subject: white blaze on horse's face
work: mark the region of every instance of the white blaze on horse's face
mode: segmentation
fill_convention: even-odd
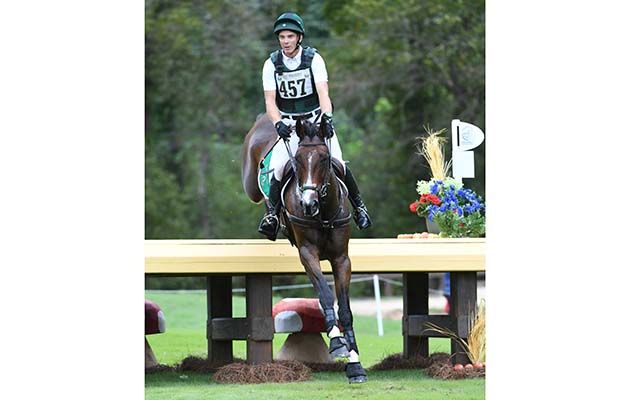
[[[302,185],[303,189],[301,195],[301,202],[305,216],[316,216],[319,212],[319,206],[318,193],[316,189],[317,185],[313,183],[313,178],[312,173],[315,167],[314,164],[314,155],[318,153],[314,151],[310,151],[307,157],[307,169],[306,167],[307,174],[306,178]]]

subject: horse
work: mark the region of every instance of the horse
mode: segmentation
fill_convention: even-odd
[[[318,296],[323,313],[329,339],[329,353],[335,358],[348,359],[345,370],[349,383],[362,383],[367,381],[367,375],[359,360],[359,352],[353,328],[353,317],[349,300],[349,287],[351,275],[351,261],[348,255],[348,246],[351,230],[350,224],[351,218],[345,185],[338,175],[343,174],[343,168],[331,155],[325,137],[324,126],[307,121],[297,120],[296,131],[299,138],[298,149],[285,168],[281,197],[283,205],[280,217],[283,232],[298,250],[300,260]],[[254,203],[260,203],[264,198],[257,181],[261,161],[277,140],[275,129],[267,117],[260,116],[244,140],[242,170],[242,181],[245,192]],[[331,264],[338,304],[338,321],[334,310],[334,296],[321,270],[320,263],[327,259]],[[338,322],[343,330],[343,337],[339,328]]]

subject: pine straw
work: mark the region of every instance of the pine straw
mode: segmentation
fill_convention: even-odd
[[[425,371],[426,374],[435,378],[446,380],[453,380],[469,378],[485,378],[485,367],[479,369],[471,368],[467,368],[457,371],[453,369],[453,365],[449,362],[437,362],[430,365]]]
[[[422,369],[426,368],[430,364],[429,359],[422,356],[418,356],[414,358],[405,358],[401,352],[397,354],[391,355],[383,359],[383,360],[369,368],[369,370],[374,371],[390,370],[399,369]]]
[[[156,365],[151,367],[145,368],[145,374],[157,373],[164,372],[177,372],[177,366],[172,366],[161,364]]]
[[[379,371],[401,369],[424,369],[427,375],[436,378],[446,380],[450,380],[481,377],[485,377],[485,368],[479,369],[465,369],[458,371],[454,370],[450,361],[451,357],[449,354],[440,352],[441,353],[434,353],[429,357],[417,356],[411,359],[405,359],[401,353],[396,354],[386,357],[380,362],[368,369],[371,371]]]
[[[145,368],[145,373],[174,372],[185,372],[208,373],[216,372],[223,364],[209,364],[206,358],[192,356],[188,356],[180,363],[172,366],[161,364],[153,367]],[[244,362],[244,360],[239,358],[235,358],[234,362]]]
[[[175,366],[159,365],[145,369],[145,373],[172,372],[182,372],[186,371],[204,373],[215,372],[212,378],[215,382],[238,384],[254,384],[272,382],[280,383],[311,380],[311,372],[344,372],[346,363],[342,362],[326,363],[303,363],[296,361],[275,361],[271,363],[256,365],[248,365],[241,359],[235,359],[237,362],[219,367],[212,367],[207,364],[207,359],[190,356],[183,360],[181,364]],[[466,369],[455,371],[450,361],[451,357],[448,353],[434,353],[429,357],[418,356],[412,359],[405,359],[401,353],[390,355],[368,369],[370,371],[379,371],[405,369],[424,369],[426,374],[437,379],[452,380],[470,378],[485,378],[485,368],[477,369]]]
[[[344,372],[345,370],[346,362],[338,362],[324,363],[304,362],[305,365],[310,368],[312,372]]]
[[[255,384],[272,382],[277,383],[304,381],[311,379],[311,369],[299,361],[273,361],[275,362],[256,365],[251,365],[244,363],[232,363],[219,368],[212,378],[216,382],[220,383],[243,384]]]

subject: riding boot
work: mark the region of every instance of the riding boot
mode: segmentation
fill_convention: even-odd
[[[368,211],[360,195],[358,186],[350,169],[346,165],[345,180],[344,180],[349,192],[349,199],[354,209],[353,217],[359,229],[365,229],[371,226],[371,220],[368,214]]]
[[[272,174],[270,181],[269,194],[269,198],[266,202],[267,209],[265,214],[262,218],[257,231],[266,236],[268,240],[274,241],[276,240],[279,228],[278,212],[281,204],[280,199],[280,182],[276,180]]]

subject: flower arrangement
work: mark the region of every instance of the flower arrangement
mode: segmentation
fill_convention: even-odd
[[[435,222],[439,225],[441,237],[479,237],[485,235],[485,206],[482,198],[470,189],[465,189],[462,182],[447,175],[450,168],[450,161],[446,163],[443,156],[443,147],[445,139],[439,136],[446,130],[433,131],[425,127],[429,137],[422,139],[422,143],[419,147],[420,152],[426,159],[431,169],[433,177],[428,181],[421,180],[417,182],[416,192],[420,195],[419,199],[409,205],[409,210],[421,217],[425,217],[430,221]]]

